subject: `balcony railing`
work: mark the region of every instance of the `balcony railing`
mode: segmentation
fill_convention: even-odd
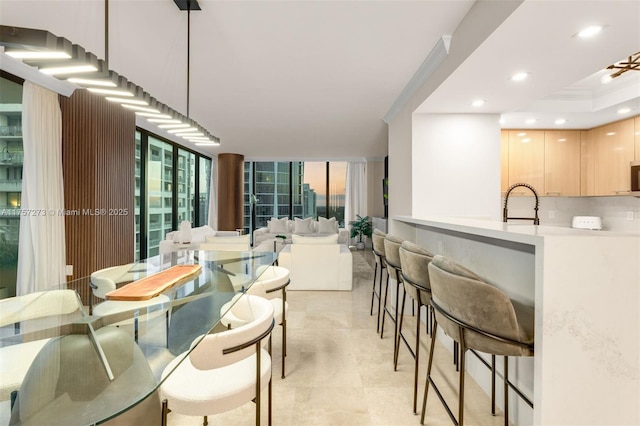
[[[0,126],[0,138],[3,137],[21,137],[22,135],[22,127],[20,126]]]
[[[22,182],[23,181],[15,179],[17,180],[0,180],[0,192],[21,192],[22,186]]]
[[[15,153],[4,152],[0,153],[0,165],[22,165],[23,163],[24,156],[22,152],[16,153]]]

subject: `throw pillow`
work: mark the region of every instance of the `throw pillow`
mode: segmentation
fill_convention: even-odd
[[[338,233],[338,227],[337,222],[335,217],[328,219],[319,216],[318,221],[318,233]]]
[[[294,218],[294,227],[293,232],[297,234],[308,234],[313,233],[312,224],[312,218],[301,219],[299,218]]]
[[[274,234],[285,234],[290,231],[288,231],[287,224],[288,218],[285,217],[280,219],[274,218],[272,217],[270,221],[268,221],[268,232]]]
[[[334,234],[326,236],[319,236],[315,237],[309,236],[302,236],[294,234],[292,237],[292,242],[295,244],[305,244],[309,245],[314,244],[337,244],[338,240],[338,234]]]

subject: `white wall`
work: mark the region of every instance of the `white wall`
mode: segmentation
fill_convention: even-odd
[[[499,114],[413,114],[412,173],[413,190],[412,197],[412,215],[416,217],[427,216],[458,216],[483,218],[499,220],[501,216],[500,203],[500,139]]]
[[[476,1],[453,33],[449,54],[422,86],[417,89],[411,98],[402,109],[389,120],[389,217],[392,218],[397,215],[413,215],[412,201],[413,187],[424,183],[412,180],[412,160],[415,156],[412,152],[412,113],[455,70],[500,25],[522,2],[521,0],[508,1]],[[401,237],[415,239],[413,230],[399,222],[389,221],[389,231]],[[430,52],[425,52],[425,57]]]

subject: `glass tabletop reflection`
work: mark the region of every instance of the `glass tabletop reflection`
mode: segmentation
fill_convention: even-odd
[[[166,366],[177,357],[185,358],[206,334],[224,330],[221,320],[223,306],[250,287],[264,269],[259,266],[274,264],[276,253],[259,251],[248,252],[181,250],[111,269],[109,279],[119,287],[160,273],[176,265],[201,265],[199,272],[150,299],[130,302],[104,299],[90,308],[83,306],[76,291],[61,288],[0,301],[0,400],[13,402],[0,404],[2,418],[10,418],[10,424],[38,425],[45,424],[100,424],[127,413],[135,405],[139,412],[146,403],[154,414],[159,401],[157,393]],[[86,277],[66,284],[65,288],[80,288],[98,279]],[[144,416],[146,422],[156,425],[156,414]]]

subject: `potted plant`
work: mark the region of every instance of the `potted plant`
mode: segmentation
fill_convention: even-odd
[[[361,217],[360,215],[356,215],[357,219],[350,222],[351,228],[351,238],[358,238],[356,245],[356,249],[363,249],[364,245],[363,236],[370,237],[372,236],[372,225],[369,220],[369,216]]]

